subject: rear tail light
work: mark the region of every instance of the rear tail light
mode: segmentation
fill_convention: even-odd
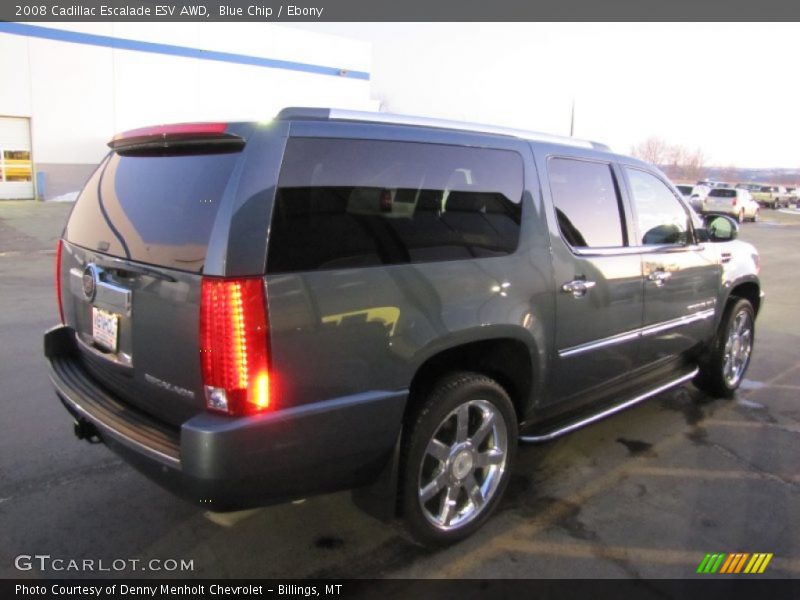
[[[735,198],[731,201],[731,205],[734,206],[736,205],[737,201],[737,199]]]
[[[61,271],[62,253],[63,241],[59,238],[56,249],[55,272],[55,284],[59,315],[61,324],[65,324],[62,295],[61,280]]]
[[[259,278],[233,279],[203,278],[201,286],[200,329],[200,350],[206,406],[209,410],[237,416],[255,414],[270,409],[270,386],[267,314],[263,280]]]

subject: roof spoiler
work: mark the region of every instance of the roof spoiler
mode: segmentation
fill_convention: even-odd
[[[141,128],[127,131],[116,135],[108,142],[108,146],[114,150],[130,151],[140,149],[160,149],[191,146],[225,145],[241,148],[245,145],[245,141],[242,137],[228,132],[228,123],[182,123]]]

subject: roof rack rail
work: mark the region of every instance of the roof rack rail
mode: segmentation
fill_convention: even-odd
[[[604,144],[569,137],[497,126],[434,118],[398,114],[338,109],[298,107],[289,107],[281,110],[276,118],[280,120],[300,119],[315,120],[340,120],[417,126],[501,135],[529,140],[609,151],[609,147]]]

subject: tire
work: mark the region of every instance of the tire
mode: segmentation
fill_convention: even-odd
[[[758,222],[759,216],[759,210],[757,209],[754,213],[752,220],[754,223],[757,222]]]
[[[745,212],[743,208],[741,209],[740,210],[738,216],[738,221],[740,224],[745,222]]]
[[[516,413],[507,392],[495,381],[483,375],[470,372],[458,372],[443,378],[436,383],[428,398],[409,423],[410,428],[402,446],[400,480],[400,508],[406,527],[416,541],[424,545],[438,546],[452,543],[467,537],[480,528],[496,508],[507,486],[516,453],[518,433]]]
[[[752,304],[747,299],[731,299],[726,307],[717,333],[707,355],[700,365],[700,370],[695,380],[696,385],[702,390],[715,397],[731,398],[741,383],[751,358],[754,339],[754,330],[755,313]]]

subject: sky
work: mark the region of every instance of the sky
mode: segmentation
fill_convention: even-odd
[[[630,153],[632,147],[651,136],[704,153],[708,165],[719,166],[800,168],[800,77],[796,62],[800,49],[800,23],[313,23],[292,26],[367,41],[373,43],[372,94],[391,112],[471,121],[569,135],[572,102],[575,106],[575,136],[608,144],[616,152]]]

